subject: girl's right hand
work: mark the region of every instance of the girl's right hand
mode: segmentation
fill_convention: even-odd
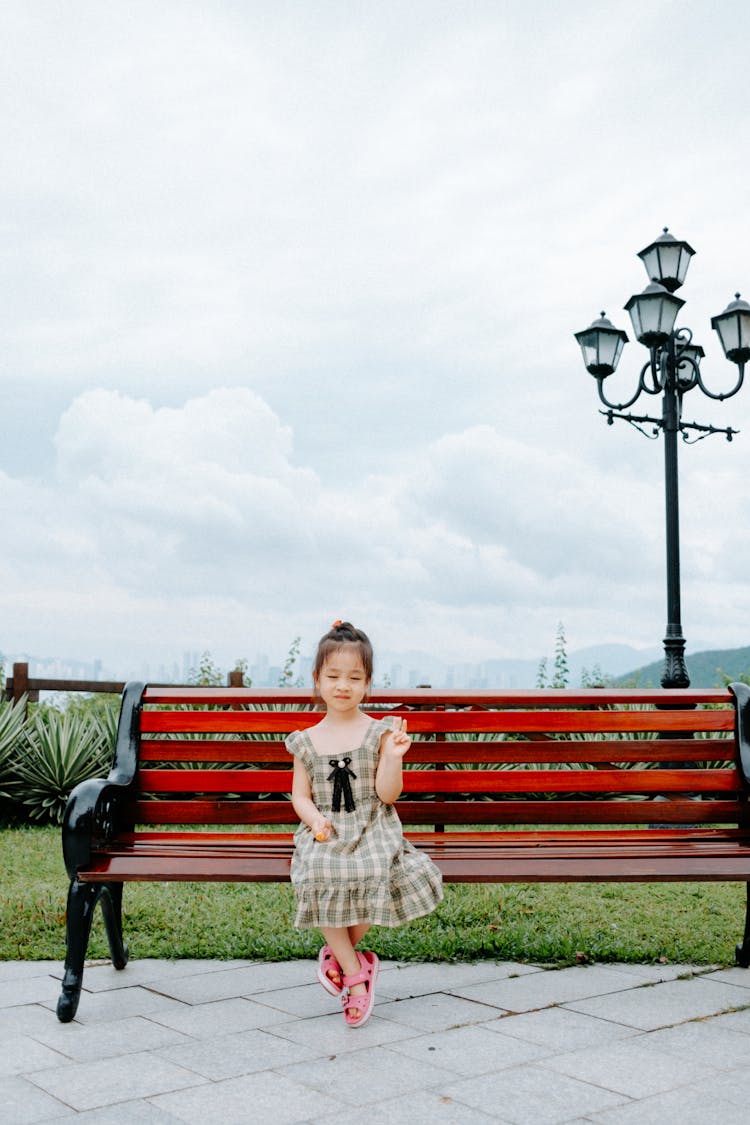
[[[333,826],[330,821],[321,814],[310,826],[315,839],[320,842],[324,842],[330,839]]]

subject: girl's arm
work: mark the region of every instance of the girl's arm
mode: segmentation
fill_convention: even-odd
[[[394,729],[383,735],[381,742],[379,763],[377,769],[375,783],[376,792],[381,801],[386,804],[393,804],[401,794],[403,787],[403,758],[412,743],[406,732],[406,720],[396,719]]]
[[[332,824],[318,809],[312,799],[312,791],[309,777],[303,764],[295,757],[294,764],[292,794],[292,805],[299,819],[309,827],[317,838],[328,839],[332,830]]]

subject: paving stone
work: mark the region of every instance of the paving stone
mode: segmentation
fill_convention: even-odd
[[[75,1018],[75,1022],[88,1025],[110,1022],[133,1016],[142,1016],[179,1009],[182,1005],[156,991],[140,986],[130,988],[92,994],[83,991]],[[57,1001],[56,995],[54,1001],[46,1005],[53,1019]]]
[[[180,1089],[206,1081],[199,1075],[151,1053],[141,1053],[87,1063],[72,1063],[67,1066],[35,1072],[30,1078],[36,1086],[77,1110],[91,1109],[124,1101],[147,1097],[167,1091]]]
[[[737,1066],[740,1057],[747,1057],[748,1044],[740,1031],[733,1029],[724,1022],[732,1019],[731,1015],[683,1023],[675,1027],[641,1034],[639,1039],[648,1049],[674,1055],[681,1059],[695,1059],[718,1070],[731,1069]],[[750,1018],[745,1029],[750,1034]]]
[[[364,1046],[376,1046],[412,1037],[417,1034],[418,1030],[381,1017],[377,1011],[362,1028],[353,1029],[347,1026],[341,1012],[327,1016],[293,1020],[272,1026],[273,1034],[300,1043],[314,1042],[323,1045],[326,1053],[337,1054],[360,1050]],[[387,1011],[392,1006],[383,1007]]]
[[[293,1018],[264,1004],[243,998],[233,998],[194,1006],[177,1003],[165,1010],[160,1010],[150,1014],[149,1018],[159,1024],[191,1037],[199,1039],[232,1032],[238,1032],[260,1027],[277,1025]]]
[[[321,1092],[334,1091],[340,1103],[349,1103],[356,1108],[380,1101],[386,1093],[390,1098],[438,1087],[455,1080],[455,1072],[377,1047],[360,1050],[353,1054],[328,1056],[276,1069],[281,1073],[294,1080]]]
[[[384,1050],[407,1055],[464,1076],[481,1074],[535,1060],[549,1053],[546,1047],[492,1032],[485,1025],[452,1029],[411,1038],[387,1045]]]
[[[20,1035],[6,1035],[3,1031],[0,1035],[0,1076],[28,1073],[65,1062],[64,1056],[58,1052],[28,1036]]]
[[[599,997],[571,1002],[564,1006],[574,1010],[645,1030],[652,1030],[719,1013],[735,1007],[744,995],[744,990],[734,986],[708,981],[698,977],[691,980],[677,980]]]
[[[46,974],[37,976],[8,978],[0,984],[0,1010],[33,1003],[48,1003],[56,1005],[60,989],[59,983]]]
[[[203,972],[158,982],[158,988],[161,994],[187,1004],[200,1004],[240,996],[251,996],[278,986],[277,982],[273,982],[275,966],[257,964],[234,969],[211,972]],[[284,976],[279,965],[279,981]],[[157,987],[153,981],[151,987]]]
[[[473,1077],[441,1089],[441,1095],[455,1098],[513,1125],[556,1125],[576,1117],[593,1117],[598,1122],[602,1111],[628,1101],[627,1097],[570,1077],[545,1070],[535,1064],[512,1068],[488,1075]]]
[[[415,963],[397,967],[380,975],[379,982],[388,994],[396,998],[408,998],[435,992],[450,992],[460,987],[540,972],[537,967],[510,962],[482,962],[453,964]]]
[[[38,1088],[24,1077],[0,1077],[0,1105],[2,1109],[2,1120],[9,1125],[32,1125],[37,1122],[45,1122],[74,1117],[73,1110],[64,1103]]]
[[[739,1033],[750,1034],[750,1010],[746,1009],[742,1009],[717,1016],[716,1021],[721,1023],[722,1027]]]
[[[209,1084],[182,1092],[167,1094],[150,1099],[154,1106],[171,1114],[177,1119],[195,1125],[195,1121],[225,1125],[246,1125],[250,1122],[271,1122],[275,1125],[292,1125],[309,1120],[317,1123],[340,1110],[341,1103],[338,1097],[329,1097],[276,1072],[265,1072],[258,1074]]]
[[[75,1116],[79,1125],[175,1125],[175,1117],[164,1110],[154,1106],[151,1102],[140,1099],[131,1101],[121,1102],[115,1105],[83,1112]]]
[[[234,959],[230,961],[219,961],[184,959],[131,959],[123,970],[115,969],[110,961],[102,961],[93,965],[87,964],[84,975],[85,987],[94,992],[103,991],[174,978],[180,978],[207,973],[226,971],[233,968],[244,967],[260,963],[247,960]]]
[[[598,1046],[604,1041],[619,1039],[638,1034],[634,1029],[599,1018],[560,1007],[550,1007],[527,1013],[514,1013],[486,1024],[486,1028],[493,1033],[499,1033],[506,1037],[514,1037],[544,1046],[552,1050],[566,1051],[588,1046]]]
[[[496,1115],[490,1115],[451,1098],[433,1091],[421,1091],[417,1097],[401,1097],[390,1099],[367,1107],[367,1125],[487,1125],[491,1122],[502,1123],[504,1119]],[[352,1108],[348,1107],[339,1113],[327,1118],[325,1125],[352,1125]],[[318,1120],[310,1119],[303,1125],[319,1125]]]
[[[327,994],[318,982],[295,987],[278,989],[255,994],[252,1002],[272,1010],[276,1013],[274,1018],[278,1019],[279,1013],[306,1018],[327,1015],[341,1011],[341,1002],[340,997]],[[378,980],[377,993],[377,1004],[384,1002]]]
[[[673,1054],[661,1053],[654,1047],[646,1044],[645,1036],[605,1045],[597,1049],[587,1048],[561,1055],[551,1056],[539,1062],[538,1066],[635,1098],[639,1098],[687,1085],[699,1078],[715,1076],[716,1070],[692,1056],[678,1058]]]
[[[14,1035],[28,1035],[36,1037],[50,1027],[62,1027],[52,1009],[40,1004],[30,1003],[24,1005],[0,1010],[0,1038],[4,1038]]]
[[[243,994],[252,996],[267,991],[277,990],[281,988],[292,988],[317,982],[317,960],[310,959],[284,962],[264,963],[262,972],[259,977],[259,987]]]
[[[705,1094],[712,1094],[719,1099],[723,1099],[744,1107],[747,1121],[748,1107],[750,1103],[750,1075],[746,1063],[748,1058],[745,1054],[742,1064],[730,1072],[721,1074],[715,1078],[695,1083],[695,1090]]]
[[[613,1109],[600,1112],[595,1116],[585,1119],[600,1125],[710,1125],[715,1122],[724,1125],[747,1125],[747,1106],[742,1106],[709,1093],[698,1092],[689,1086],[659,1094]]]
[[[70,1059],[83,1062],[152,1050],[187,1041],[187,1036],[144,1017],[131,1017],[125,1019],[91,1025],[85,1025],[76,1023],[62,1024],[56,1020],[36,1035],[38,1039]]]
[[[724,968],[717,970],[705,975],[703,979],[710,981],[716,981],[737,986],[747,989],[749,993],[747,1003],[750,1004],[750,969],[736,966],[729,968]]]
[[[192,1042],[166,1048],[159,1052],[160,1056],[195,1072],[212,1081],[220,1081],[317,1057],[321,1050],[320,1045],[301,1044],[255,1029],[204,1040],[198,1043]]]
[[[59,962],[51,961],[0,961],[0,983],[36,977],[50,977],[59,966]]]
[[[525,1012],[572,1000],[624,991],[633,987],[633,980],[629,981],[626,975],[602,966],[575,967],[489,983],[454,990],[455,994],[470,999],[476,999],[509,1011]]]
[[[673,963],[637,964],[615,964],[607,964],[607,968],[630,976],[634,976],[649,983],[657,983],[664,982],[681,977],[688,977],[704,974],[719,966],[696,966],[688,964]]]
[[[480,1023],[484,1022],[499,1014],[499,1010],[454,994],[449,995],[436,993],[401,1001],[395,1001],[378,1010],[382,1018],[420,1030],[426,1031]]]

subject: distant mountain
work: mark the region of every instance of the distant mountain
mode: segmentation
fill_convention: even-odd
[[[750,673],[750,646],[732,649],[712,650],[686,655],[685,661],[692,688],[710,688],[723,685],[723,676],[728,676],[731,680]],[[615,678],[615,684],[659,687],[663,668],[663,658]]]
[[[430,684],[434,687],[512,689],[537,687],[541,659],[546,659],[546,673],[548,682],[554,675],[554,651],[533,659],[496,658],[474,663],[450,663],[423,651],[385,651],[377,654],[376,683],[386,676],[389,682],[396,687]],[[638,649],[622,644],[606,644],[593,646],[567,653],[570,686],[578,687],[585,676],[620,677],[639,662],[657,658],[660,650],[656,648]]]
[[[541,657],[537,659],[496,658],[474,663],[449,663],[422,650],[378,653],[376,682],[381,682],[384,675],[395,688],[429,684],[437,688],[475,688],[506,689],[533,688],[537,686]],[[639,649],[623,644],[604,644],[567,652],[569,686],[576,687],[600,677],[622,686],[660,686],[663,664],[662,647]],[[750,671],[750,647],[722,650],[714,650],[687,654],[686,661],[692,686],[710,688],[723,683],[723,674],[735,679]],[[554,651],[545,654],[547,683],[554,677]]]

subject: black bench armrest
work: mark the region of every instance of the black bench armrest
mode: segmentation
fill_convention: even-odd
[[[137,772],[140,740],[140,716],[145,683],[129,682],[123,692],[112,767],[107,778],[87,779],[75,787],[69,796],[63,820],[62,839],[64,861],[69,877],[74,880],[79,868],[86,865],[96,847],[112,839],[120,826],[120,810],[126,799]]]
[[[739,763],[745,785],[750,789],[750,686],[740,682],[735,682],[729,685],[729,689],[735,697],[735,728],[736,740]]]

